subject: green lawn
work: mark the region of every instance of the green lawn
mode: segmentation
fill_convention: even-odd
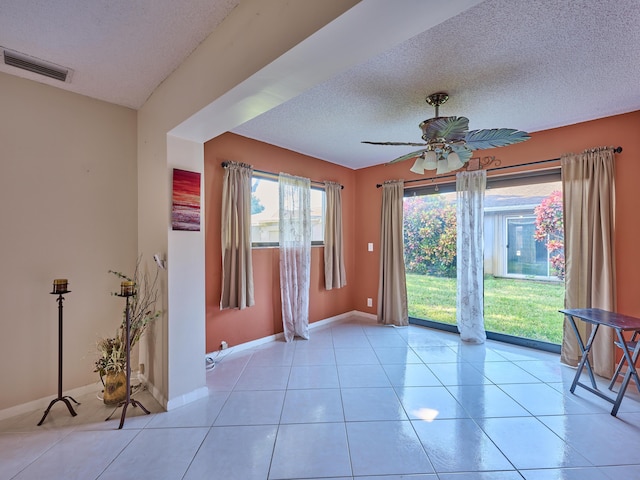
[[[487,331],[502,333],[559,344],[561,343],[563,318],[558,310],[563,308],[564,290],[563,283],[501,278],[485,276],[485,326]],[[413,274],[407,274],[407,290],[410,316],[451,324],[456,324],[456,279]]]

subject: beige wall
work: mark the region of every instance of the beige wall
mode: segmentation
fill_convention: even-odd
[[[120,321],[123,305],[119,298],[110,297],[110,292],[118,289],[119,282],[106,272],[110,269],[129,270],[135,265],[137,248],[136,143],[136,111],[63,91],[52,87],[0,73],[0,219],[2,223],[0,245],[0,411],[24,403],[43,399],[46,403],[57,395],[58,316],[56,297],[50,294],[53,278],[69,278],[71,292],[64,299],[64,391],[100,381],[93,369],[95,342],[102,335],[113,335]]]
[[[30,402],[46,403],[57,393],[57,312],[55,298],[48,294],[54,277],[68,277],[73,291],[65,300],[64,391],[98,382],[93,370],[95,341],[102,335],[111,335],[117,327],[122,306],[109,295],[115,282],[106,272],[110,269],[128,270],[140,251],[148,261],[153,252],[168,255],[169,270],[161,274],[163,315],[141,344],[141,361],[147,365],[146,373],[154,395],[168,407],[192,400],[204,391],[204,284],[189,291],[190,295],[180,296],[181,286],[194,285],[193,272],[205,264],[201,237],[186,240],[169,231],[170,173],[173,166],[203,171],[203,143],[169,149],[167,133],[354,5],[359,0],[289,1],[246,0],[222,24],[154,93],[138,112],[13,77],[0,74],[0,214],[4,222],[0,257],[3,275],[0,285],[0,353],[2,385],[9,385],[0,396],[0,416]],[[216,124],[220,134],[248,118],[244,117]],[[171,269],[173,252],[179,268]],[[326,65],[326,75],[334,71]],[[184,352],[199,352],[184,357]]]

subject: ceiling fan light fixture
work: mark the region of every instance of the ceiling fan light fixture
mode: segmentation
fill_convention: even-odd
[[[446,157],[442,157],[438,159],[436,173],[437,175],[447,173],[451,171],[448,165],[448,161]]]
[[[461,168],[465,165],[460,159],[459,155],[455,152],[452,152],[448,155],[447,160],[449,171],[453,171],[457,170]]]
[[[429,170],[433,170],[437,169],[437,157],[435,152],[433,151],[429,151],[423,156],[425,156],[425,160],[423,164],[424,168],[425,169]]]
[[[401,156],[388,163],[394,163],[411,159],[417,159],[410,170],[415,173],[423,174],[424,170],[436,170],[436,175],[452,172],[465,167],[471,158],[472,151],[506,146],[525,141],[530,139],[530,135],[526,132],[508,128],[501,128],[474,130],[469,130],[469,119],[465,117],[451,116],[440,116],[439,107],[448,101],[449,95],[444,92],[438,92],[428,96],[426,102],[435,108],[435,117],[427,119],[419,124],[422,134],[421,138],[426,143],[400,142],[375,142],[365,141],[361,142],[376,145],[397,145],[422,147],[422,149]]]
[[[424,168],[425,159],[422,155],[418,157],[417,158],[410,170],[412,172],[420,175],[424,175],[425,166]]]

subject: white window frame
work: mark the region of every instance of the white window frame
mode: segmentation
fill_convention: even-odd
[[[251,231],[252,239],[252,248],[272,248],[279,247],[279,240],[273,240],[279,236],[279,198],[275,193],[275,205],[271,204],[264,206],[270,214],[270,220],[266,220],[262,223],[272,223],[268,232],[262,232],[260,239],[255,240],[256,234],[262,228],[258,224],[254,224],[254,216],[252,215]],[[320,218],[318,223],[318,213],[314,212],[314,208],[319,209],[312,197],[312,246],[324,246],[324,234],[326,198],[324,188],[311,184],[311,194],[314,198],[314,192],[321,192]],[[277,191],[278,181],[278,176],[274,174],[267,174],[258,172],[254,172],[252,178],[252,187],[254,180],[264,181],[274,183]]]

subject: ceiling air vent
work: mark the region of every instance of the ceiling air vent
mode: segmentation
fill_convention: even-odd
[[[61,81],[66,82],[70,71],[70,69],[17,52],[6,49],[4,49],[4,62],[5,64]]]

